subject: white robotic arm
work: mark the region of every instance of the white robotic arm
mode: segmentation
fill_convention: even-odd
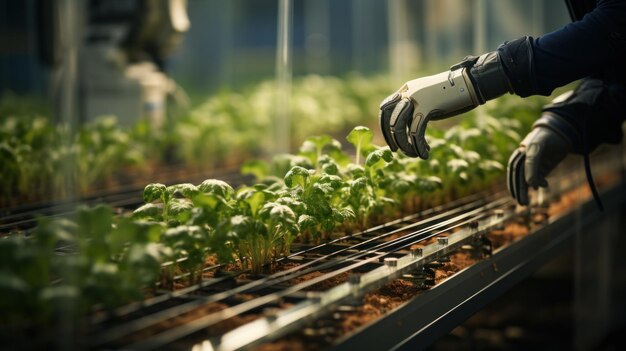
[[[454,116],[470,110],[488,100],[509,92],[513,91],[503,69],[497,52],[491,52],[479,57],[472,56],[467,58],[459,64],[452,66],[450,70],[431,76],[420,78],[406,82],[398,91],[383,101],[381,105],[380,119],[381,127],[386,141],[393,151],[400,149],[407,155],[413,157],[428,158],[430,148],[425,139],[426,124],[430,121]]]

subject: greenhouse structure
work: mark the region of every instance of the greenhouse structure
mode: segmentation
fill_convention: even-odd
[[[0,348],[8,350],[528,350],[618,350],[626,329],[626,241],[626,146],[622,140],[626,106],[626,0],[0,0]]]

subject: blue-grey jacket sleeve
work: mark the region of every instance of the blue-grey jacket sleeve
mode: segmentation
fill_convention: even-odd
[[[582,20],[568,24],[560,29],[537,38],[527,37],[505,43],[498,48],[503,60],[505,68],[516,94],[523,97],[533,95],[549,95],[556,88],[585,77],[592,76],[606,80],[624,83],[626,60],[626,0],[599,0],[595,9],[584,16]]]

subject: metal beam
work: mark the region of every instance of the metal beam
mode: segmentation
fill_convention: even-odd
[[[561,216],[550,219],[530,235],[495,252],[492,256],[465,269],[446,281],[423,293],[377,321],[342,339],[334,346],[334,350],[370,349],[417,350],[425,348],[523,279],[527,277],[572,244],[578,225],[586,226],[601,219],[602,215],[590,198],[577,209]],[[607,212],[624,203],[626,186],[619,184],[606,192],[603,197],[607,205]]]

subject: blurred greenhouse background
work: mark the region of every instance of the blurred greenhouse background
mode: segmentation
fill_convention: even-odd
[[[236,170],[246,161],[295,150],[306,137],[327,133],[341,140],[352,127],[365,124],[376,131],[378,103],[404,81],[448,67],[467,55],[495,49],[501,42],[525,35],[536,36],[560,27],[570,21],[563,1],[530,0],[158,0],[20,1],[0,0],[0,129],[2,153],[2,206],[49,198],[77,198],[103,190],[154,181],[166,182],[218,170]]]
[[[504,41],[527,35],[537,36],[561,27],[570,21],[564,1],[526,0],[294,0],[293,5],[293,63],[294,75],[315,74],[343,75],[354,71],[365,75],[395,72],[408,75],[400,79],[404,81],[421,71],[432,72],[455,63],[466,55],[494,49]],[[172,75],[191,88],[213,90],[225,86],[236,86],[273,76],[276,45],[277,0],[246,1],[190,0],[188,4],[192,27],[178,51],[172,55],[169,65]]]
[[[356,72],[366,75],[390,72],[396,70],[411,75],[424,70],[435,70],[452,64],[466,55],[495,49],[501,42],[525,35],[537,36],[556,29],[570,21],[563,1],[528,0],[293,0],[293,71],[295,76],[307,74],[338,75]],[[187,0],[187,9],[191,25],[181,44],[164,63],[165,70],[195,96],[202,97],[225,87],[240,87],[273,76],[275,68],[278,0]],[[0,60],[0,91],[46,94],[46,80],[40,79],[47,73],[39,59],[41,47],[37,47],[38,31],[35,15],[37,0],[14,1],[1,0],[0,25],[3,45]]]

